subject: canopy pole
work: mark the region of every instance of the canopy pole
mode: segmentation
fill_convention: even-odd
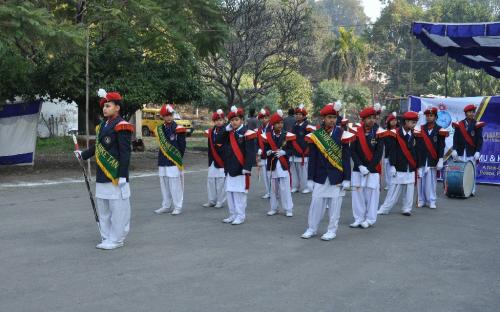
[[[448,71],[449,65],[448,58],[448,54],[446,54],[446,60],[445,77],[445,96],[447,99],[448,95]]]

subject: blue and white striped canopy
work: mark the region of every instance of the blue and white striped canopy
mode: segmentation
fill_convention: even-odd
[[[475,69],[483,69],[489,74],[500,79],[500,22],[482,23],[469,23],[465,24],[447,23],[414,22],[412,26],[412,32],[425,46],[435,54],[439,56],[446,55],[465,65]]]

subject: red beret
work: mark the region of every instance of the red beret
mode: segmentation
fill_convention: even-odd
[[[418,121],[419,117],[418,113],[416,112],[410,111],[403,113],[403,119],[406,120],[411,120]]]
[[[326,105],[320,110],[320,114],[321,116],[334,115],[338,115],[338,110],[340,109],[335,109],[336,107],[334,106],[339,106],[335,103],[330,103]]]
[[[279,110],[271,116],[269,123],[272,125],[273,125],[279,122],[283,121],[283,112],[280,110]]]
[[[110,92],[106,94],[106,100],[111,101],[118,101],[122,100],[122,99],[121,95],[117,92]]]
[[[361,110],[359,114],[360,118],[364,119],[365,118],[370,117],[368,116],[373,116],[377,114],[377,111],[373,108],[375,107],[367,107],[362,110]]]
[[[99,102],[99,105],[102,109],[104,105],[104,104],[109,101],[105,98],[101,98]]]
[[[386,123],[388,123],[393,120],[396,119],[396,115],[397,116],[395,112],[392,112],[394,113],[388,115],[386,118]]]
[[[212,116],[212,120],[215,121],[219,119],[223,119],[225,116],[224,112],[220,109],[216,110],[218,111],[213,112]]]
[[[473,104],[468,104],[470,105],[466,105],[464,109],[464,112],[473,111],[477,110],[476,109],[476,106]]]
[[[305,106],[301,105],[295,109],[295,113],[297,114],[299,113],[305,115],[303,116],[307,116],[307,110],[303,107]]]
[[[160,114],[161,116],[165,116],[172,115],[174,111],[173,105],[167,104],[163,104],[160,110]]]
[[[439,110],[435,107],[428,107],[424,112],[425,115],[432,114],[436,115],[438,111]]]
[[[243,108],[236,108],[234,105],[232,108],[231,106],[231,110],[227,115],[227,119],[230,120],[235,117],[244,118],[244,112]]]
[[[270,116],[270,113],[268,109],[263,108],[259,111],[258,115],[258,119],[260,119],[267,116]]]

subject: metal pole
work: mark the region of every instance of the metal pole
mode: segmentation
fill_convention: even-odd
[[[448,60],[448,53],[446,56],[446,60],[445,77],[445,96],[447,99],[448,95],[448,69],[449,65]]]
[[[86,33],[86,100],[85,107],[86,107],[85,111],[86,132],[86,145],[88,149],[89,147],[89,29],[87,26]],[[90,180],[92,175],[91,172],[90,159],[88,159],[87,162],[87,169],[89,174],[89,178]]]

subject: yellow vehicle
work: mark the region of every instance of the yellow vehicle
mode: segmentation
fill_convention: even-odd
[[[160,124],[164,121],[160,118],[160,109],[152,108],[143,108],[142,111],[142,136],[148,136],[155,135],[156,127]],[[184,126],[187,130],[187,136],[191,136],[194,130],[191,121],[183,119],[181,117],[176,111],[174,114],[174,119],[177,124]]]

